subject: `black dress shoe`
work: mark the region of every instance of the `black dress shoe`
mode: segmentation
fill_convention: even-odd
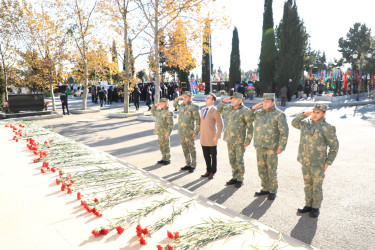
[[[226,185],[232,185],[237,183],[237,180],[235,179],[231,179],[230,181],[226,182]]]
[[[303,208],[299,208],[297,209],[298,213],[306,213],[311,211],[312,207],[304,206]]]
[[[200,176],[202,177],[209,177],[210,173],[208,172],[207,172],[203,175]]]
[[[319,215],[320,214],[319,209],[311,208],[311,210],[309,214],[309,216],[313,218],[317,218]]]
[[[259,192],[255,192],[255,195],[259,196],[269,194],[271,193],[268,191],[260,190]]]
[[[276,193],[271,193],[269,194],[267,199],[270,200],[274,200],[276,197]]]
[[[243,181],[238,181],[233,185],[237,188],[239,188],[243,185]]]
[[[169,165],[170,164],[170,160],[166,161],[165,161],[161,164],[165,165]]]
[[[158,163],[156,164],[162,164],[166,161],[162,160],[160,160],[156,162]]]
[[[196,168],[194,167],[189,167],[191,168],[187,171],[190,173],[191,173],[195,172]]]
[[[183,167],[182,166],[181,170],[190,170],[191,168],[192,167],[187,165]]]

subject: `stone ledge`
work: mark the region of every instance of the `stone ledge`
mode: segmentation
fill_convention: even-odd
[[[143,115],[139,116],[135,119],[137,120],[144,121],[152,122],[155,122],[155,117],[151,116]]]
[[[51,112],[51,114],[47,115],[30,116],[20,117],[8,119],[1,120],[3,121],[12,120],[18,121],[21,120],[36,120],[51,119],[63,117],[63,115],[56,112]]]
[[[144,114],[144,112],[139,112],[135,113],[110,113],[109,112],[108,117],[113,118],[124,118],[136,116],[143,116]]]
[[[81,114],[92,113],[96,113],[101,111],[98,109],[89,109],[85,110],[79,109],[71,109],[70,112],[72,114]]]

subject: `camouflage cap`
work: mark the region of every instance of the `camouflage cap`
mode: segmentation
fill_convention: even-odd
[[[263,96],[263,100],[275,100],[275,93],[264,93]]]
[[[314,105],[314,109],[324,112],[326,112],[326,111],[328,107],[327,105],[323,104],[318,104],[318,103]]]
[[[241,98],[242,99],[243,98],[243,94],[242,94],[238,92],[234,92],[232,97],[235,98]]]
[[[189,91],[186,91],[182,94],[190,97],[192,96],[192,93]]]
[[[166,98],[161,98],[160,101],[161,102],[167,103],[169,100]]]

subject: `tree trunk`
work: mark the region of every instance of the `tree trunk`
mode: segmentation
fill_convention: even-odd
[[[85,110],[87,109],[87,103],[88,87],[88,76],[87,63],[87,59],[85,54],[83,59],[84,63],[84,76],[85,80],[84,81],[83,98],[82,109]]]
[[[52,111],[56,111],[55,99],[54,95],[53,86],[52,82],[50,82],[50,88],[52,100]]]
[[[127,21],[125,18],[124,23],[124,29],[125,27],[124,34],[125,54],[125,59],[124,57],[125,62],[124,63],[125,67],[124,72],[125,76],[124,91],[124,113],[129,113],[129,83],[130,65],[129,50],[128,35],[127,31],[128,27],[127,25]]]
[[[8,78],[7,80],[7,75],[4,69],[5,86],[5,102],[8,102],[8,95],[7,86],[7,82]]]
[[[155,38],[154,36],[155,55],[155,93],[154,98],[155,102],[153,103],[159,103],[160,99],[160,71],[159,52],[159,36],[158,17],[158,0],[156,0],[155,7],[155,25],[154,30]]]

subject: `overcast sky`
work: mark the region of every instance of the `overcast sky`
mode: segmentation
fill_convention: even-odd
[[[340,37],[344,37],[355,22],[365,23],[373,31],[375,30],[375,1],[357,0],[353,1],[345,0],[317,0],[313,1],[303,0],[296,0],[299,14],[305,25],[307,31],[310,35],[311,46],[313,50],[318,50],[325,51],[328,61],[341,57],[338,51],[338,41]],[[246,71],[257,68],[259,58],[261,42],[264,6],[264,0],[217,0],[218,4],[222,4],[226,6],[227,14],[232,20],[232,27],[228,30],[215,32],[212,34],[213,44],[213,60],[214,68],[218,69],[219,65],[223,71],[229,72],[229,65],[231,49],[231,44],[233,27],[236,26],[239,33],[241,64],[241,68]],[[279,24],[283,14],[284,0],[273,0],[273,16],[275,26]],[[200,67],[193,71],[201,75]]]

